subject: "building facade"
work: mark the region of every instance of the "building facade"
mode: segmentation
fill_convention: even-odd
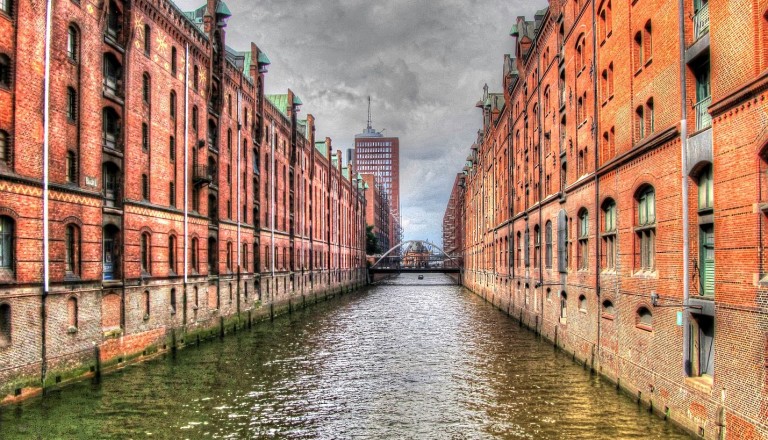
[[[386,194],[374,174],[359,174],[365,183],[366,187],[366,192],[365,196],[366,204],[366,224],[373,227],[373,232],[377,241],[378,253],[383,253],[390,249],[395,243],[390,243],[390,230],[389,225],[391,216],[389,202]]]
[[[484,92],[479,104],[484,120],[458,183],[464,197],[460,221],[464,230],[464,283],[658,412],[703,438],[768,439],[768,258],[768,211],[766,197],[768,186],[768,3],[745,1],[651,0],[634,2],[569,0],[552,2],[530,21],[518,18],[510,33],[515,39],[514,53],[504,58],[503,93]]]
[[[360,134],[355,135],[354,163],[355,171],[362,174],[374,174],[378,182],[382,196],[388,200],[390,216],[388,236],[388,242],[394,246],[402,240],[402,222],[400,210],[399,171],[399,137],[384,137],[380,132],[376,132],[372,127],[369,120],[367,128]]]
[[[458,173],[454,182],[443,219],[442,228],[442,246],[446,254],[456,258],[455,260],[450,260],[451,265],[462,266],[462,257],[464,246],[464,231],[463,210],[464,202],[463,198],[464,194],[462,184],[464,177],[464,173]]]
[[[301,102],[293,93],[265,96],[264,85],[269,58],[254,44],[245,52],[226,47],[226,23],[231,13],[222,1],[210,0],[196,11],[182,12],[169,0],[109,1],[98,3],[54,2],[48,11],[45,2],[13,0],[0,3],[0,32],[9,37],[0,41],[0,360],[0,401],[87,371],[177,345],[216,328],[227,329],[315,296],[353,288],[364,282],[364,201],[359,182],[331,160],[329,144],[323,153],[316,148],[314,119],[297,117]]]

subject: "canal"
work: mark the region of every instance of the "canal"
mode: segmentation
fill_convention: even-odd
[[[403,275],[356,294],[347,295],[256,325],[253,329],[137,364],[104,376],[98,384],[85,381],[12,406],[0,407],[0,439],[155,439],[349,438],[650,439],[689,438],[615,390],[614,386],[597,378],[479,298],[454,284],[446,275],[428,274],[421,281],[414,275]]]

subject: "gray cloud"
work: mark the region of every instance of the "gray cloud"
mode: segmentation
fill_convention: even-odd
[[[267,93],[280,93],[291,87],[304,101],[303,114],[312,113],[317,119],[318,137],[331,136],[337,149],[345,149],[353,145],[354,134],[362,131],[366,123],[366,96],[372,95],[374,127],[401,139],[401,195],[406,237],[440,241],[442,218],[455,175],[459,171],[481,123],[479,111],[473,107],[482,93],[483,84],[488,83],[492,90],[500,90],[503,55],[513,51],[513,40],[507,33],[518,15],[532,17],[534,11],[547,5],[547,0],[390,0],[379,2],[360,0],[333,0],[277,1],[228,0],[228,5],[233,14],[227,26],[228,46],[245,50],[251,41],[267,52],[272,61],[266,82]],[[191,10],[203,3],[198,0],[176,0],[181,9]]]

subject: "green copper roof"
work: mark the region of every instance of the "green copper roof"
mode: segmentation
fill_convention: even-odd
[[[249,52],[241,52],[244,57],[244,64],[243,71],[246,75],[246,77],[248,77],[250,69],[251,63],[251,57]]]
[[[515,37],[519,35],[517,24],[513,25],[510,31],[510,36],[515,36]]]
[[[327,147],[324,141],[319,141],[321,142],[315,142],[315,148],[324,156],[322,157],[327,157]]]
[[[232,16],[231,12],[227,6],[222,0],[218,4],[216,11],[217,15],[221,15],[226,17],[230,17]]]
[[[267,95],[267,99],[285,116],[287,117],[288,101],[288,94],[277,94],[275,95]],[[301,105],[303,104],[297,95],[294,95],[293,105]]]
[[[265,52],[259,51],[258,58],[258,63],[263,65],[267,65],[271,64],[271,62]]]
[[[345,166],[345,167],[342,168],[342,173],[343,177],[347,179],[348,180],[350,179],[350,175],[349,168]]]
[[[267,95],[267,99],[285,116],[287,117],[287,108],[288,94],[278,94],[276,95]]]

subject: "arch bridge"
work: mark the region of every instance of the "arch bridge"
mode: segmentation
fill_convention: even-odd
[[[460,273],[461,264],[459,255],[449,255],[440,247],[428,241],[422,240],[409,240],[399,243],[380,256],[376,255],[376,260],[369,268],[369,274],[404,273]]]

